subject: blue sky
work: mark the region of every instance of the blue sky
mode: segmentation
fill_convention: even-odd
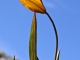
[[[13,57],[14,53],[18,59],[19,58],[21,60],[29,60],[29,56],[28,49],[29,44],[28,41],[29,43],[30,30],[33,16],[33,12],[32,12],[24,7],[19,1],[20,0],[0,0],[0,50],[2,50],[8,54],[8,55],[12,55]],[[80,0],[42,0],[47,10],[47,11],[50,15],[54,21],[58,32],[59,38],[59,48],[61,51],[60,60],[79,60],[80,58],[80,54],[79,56],[80,52],[80,6],[79,8],[80,4]],[[38,30],[37,34],[39,35],[37,37],[38,41],[38,46],[37,48],[38,52],[38,56],[40,60],[52,60],[54,59],[55,45],[55,39],[54,30],[53,30],[51,22],[50,22],[48,17],[44,14],[37,14],[37,21],[38,27],[37,25]]]

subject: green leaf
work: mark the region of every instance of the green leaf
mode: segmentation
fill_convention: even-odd
[[[56,60],[59,60],[60,54],[60,50],[58,50]]]
[[[39,60],[37,56],[37,23],[36,18],[36,14],[35,12],[32,20],[32,24],[30,34],[29,47],[29,54],[30,60]]]
[[[13,59],[14,60],[15,60],[15,54]]]

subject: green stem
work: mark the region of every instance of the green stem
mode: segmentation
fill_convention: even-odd
[[[46,14],[49,18],[53,26],[55,32],[56,40],[56,44],[55,55],[54,60],[56,60],[57,53],[58,49],[58,35],[55,24],[54,23],[54,22],[48,13],[46,11]]]

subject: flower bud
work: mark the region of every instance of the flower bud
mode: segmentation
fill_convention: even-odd
[[[46,11],[46,10],[42,2],[42,0],[20,0],[20,1],[23,5],[24,6],[30,10],[34,12],[40,13],[44,14]]]

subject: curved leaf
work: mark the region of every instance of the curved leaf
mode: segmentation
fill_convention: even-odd
[[[60,50],[58,50],[56,60],[59,60],[60,54]]]

